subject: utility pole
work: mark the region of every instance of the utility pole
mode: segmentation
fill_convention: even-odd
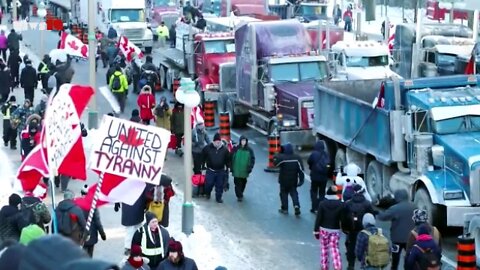
[[[417,20],[416,29],[416,41],[413,47],[412,60],[411,77],[412,79],[420,77],[419,76],[418,64],[420,60],[420,45],[422,36],[421,33],[422,16],[418,16]]]
[[[449,22],[452,23],[454,22],[454,3],[452,0],[451,5]]]
[[[12,12],[12,19],[11,17],[12,23],[17,20],[17,0],[12,0],[11,4]]]
[[[88,0],[88,41],[89,63],[89,82],[91,87],[95,89],[95,93],[91,99],[88,115],[88,125],[89,129],[98,129],[98,112],[97,108],[96,73],[95,67],[96,63],[96,49],[95,26],[95,4],[96,0]]]

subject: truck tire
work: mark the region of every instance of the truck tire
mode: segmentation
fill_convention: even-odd
[[[368,165],[365,178],[365,182],[367,189],[367,190],[370,195],[372,199],[372,204],[376,204],[381,197],[383,192],[382,193],[383,184],[382,169],[382,165],[378,162],[376,160],[372,160]]]
[[[226,113],[227,111],[229,115],[229,119],[230,127],[232,128],[236,126],[235,120],[236,122],[235,115],[235,109],[234,104],[232,100],[228,100],[227,102],[226,109]]]
[[[469,234],[470,232],[470,237],[474,238],[475,240],[476,263],[477,267],[480,267],[480,217],[474,217],[471,221],[468,230]]]
[[[446,224],[444,219],[441,218],[440,207],[437,205],[433,204],[427,190],[425,188],[421,187],[415,192],[414,199],[414,203],[417,207],[417,208],[426,210],[429,216],[428,215],[428,220],[435,226],[440,230],[445,227]]]
[[[337,148],[334,159],[334,163],[335,169],[337,169],[341,167],[345,167],[347,164],[346,154],[344,149],[340,148]]]
[[[226,112],[227,110],[227,104],[229,101],[229,99],[227,95],[223,94],[224,95],[220,95],[217,101],[216,107],[217,113]]]

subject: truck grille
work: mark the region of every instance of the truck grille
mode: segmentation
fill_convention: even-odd
[[[142,39],[144,35],[144,32],[145,30],[141,28],[136,28],[138,29],[125,29],[124,28],[123,33],[128,39],[132,40],[133,39]]]
[[[235,63],[226,63],[220,65],[219,77],[220,91],[225,92],[234,92],[236,88],[236,68]]]

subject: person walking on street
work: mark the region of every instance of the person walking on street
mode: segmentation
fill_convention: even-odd
[[[38,80],[37,73],[35,69],[32,65],[32,64],[31,60],[27,59],[25,62],[25,66],[21,72],[20,81],[21,87],[25,89],[24,90],[25,98],[30,100],[34,103],[34,96],[35,90],[38,84]]]
[[[352,29],[353,14],[350,6],[348,6],[346,11],[344,12],[343,16],[344,26],[344,30],[351,33]]]
[[[6,102],[7,102],[8,97],[12,91],[12,87],[11,80],[12,82],[10,71],[6,64],[6,62],[1,59],[0,60],[0,105],[5,103]]]
[[[358,235],[355,247],[355,255],[361,263],[361,270],[383,270],[390,262],[390,244],[388,239],[383,234],[381,229],[376,226],[376,221],[374,215],[370,213],[366,213],[362,219],[362,224],[364,228]]]
[[[415,242],[419,234],[419,227],[423,225],[427,227],[429,233],[432,237],[436,244],[441,248],[442,245],[441,240],[441,235],[438,229],[430,224],[428,218],[428,214],[426,210],[420,209],[415,209],[413,215],[412,219],[414,222],[415,226],[410,233],[407,241],[405,250],[406,250],[405,254],[409,254],[411,249]]]
[[[121,113],[124,113],[126,98],[128,91],[128,82],[126,77],[123,73],[121,67],[117,66],[115,69],[115,71],[109,80],[109,87],[119,104]]]
[[[228,150],[221,140],[220,134],[216,133],[213,138],[213,142],[204,147],[202,151],[202,155],[206,166],[205,187],[206,198],[210,199],[213,187],[215,187],[215,197],[217,203],[223,203],[222,197],[225,186],[225,178],[228,182],[228,169],[230,165],[231,158]]]
[[[329,255],[332,255],[334,270],[342,270],[342,263],[339,245],[340,237],[340,228],[341,220],[344,209],[344,204],[337,196],[338,191],[336,186],[330,186],[326,193],[325,199],[319,203],[314,227],[313,232],[316,239],[320,240],[321,256],[321,265],[323,270],[329,270]]]
[[[106,242],[106,235],[103,227],[98,209],[95,209],[91,225],[90,227],[89,236],[86,242],[84,243],[83,248],[87,253],[90,257],[93,257],[94,248],[95,246],[98,242],[98,235],[100,234],[101,239]],[[88,186],[86,185],[82,188],[81,193],[82,197],[86,196],[88,191]],[[89,212],[90,211],[83,210],[84,214],[84,216],[88,218]]]
[[[244,193],[246,187],[247,181],[249,175],[252,171],[255,164],[255,156],[252,148],[248,144],[248,138],[242,135],[239,139],[239,145],[233,149],[231,171],[234,178],[235,192],[238,201],[243,201]]]
[[[175,270],[179,269],[186,270],[199,270],[194,260],[185,256],[183,252],[183,248],[182,243],[173,239],[169,242],[168,251],[168,258],[161,263],[157,269],[158,270]]]
[[[314,146],[314,150],[308,158],[307,163],[309,165],[310,173],[311,185],[310,194],[312,206],[310,212],[315,213],[317,209],[319,202],[323,200],[325,195],[326,187],[328,180],[328,176],[330,169],[330,158],[325,148],[325,142],[322,140],[318,140]]]
[[[158,39],[160,47],[161,48],[165,47],[166,42],[169,38],[169,30],[168,28],[163,21],[162,21],[158,27],[157,30]]]
[[[1,56],[5,62],[7,61],[7,57],[8,41],[7,37],[5,34],[5,30],[1,30],[0,33],[0,52]]]
[[[180,156],[183,156],[183,151],[181,150],[182,140],[184,133],[184,105],[182,104],[177,101],[174,106],[173,111],[172,109],[171,124],[171,133],[175,135],[176,141],[175,153]]]
[[[16,33],[14,29],[11,29],[10,33],[7,38],[7,40],[8,48],[11,55],[11,53],[15,53],[18,55],[20,51],[20,42],[22,39],[20,35]]]
[[[138,109],[133,109],[131,113],[130,121],[137,123],[141,123],[140,113]]]
[[[19,85],[20,81],[19,75],[20,69],[20,63],[22,63],[22,60],[17,51],[13,50],[14,51],[10,50],[10,54],[9,55],[7,64],[10,70],[12,86],[12,88],[16,88]]]
[[[334,23],[337,27],[342,17],[342,11],[339,4],[338,3],[334,9],[333,13]]]
[[[81,243],[85,228],[86,228],[86,218],[82,209],[73,202],[74,194],[70,191],[66,191],[64,194],[64,200],[59,203],[55,210],[56,217],[58,228],[59,233],[68,238],[79,244]]]
[[[115,60],[119,52],[119,49],[115,46],[115,42],[110,41],[105,51],[106,51],[107,59],[108,59],[108,63],[110,67],[114,66]]]
[[[398,190],[394,192],[394,197],[397,203],[378,215],[376,219],[383,221],[391,221],[390,236],[392,243],[392,259],[391,270],[397,270],[399,265],[402,250],[406,248],[407,237],[414,227],[414,223],[412,219],[413,213],[416,208],[414,204],[410,202],[408,194],[406,190]]]
[[[152,93],[152,89],[149,85],[145,85],[142,89],[137,99],[137,105],[139,106],[140,112],[140,117],[141,119],[143,124],[150,125],[150,121],[154,118],[153,111],[155,107],[155,98],[153,94]]]
[[[205,147],[211,143],[210,139],[206,131],[205,126],[203,122],[198,122],[193,131],[192,138],[193,143],[192,147],[193,167],[193,173],[196,175],[201,174],[202,170],[203,163],[203,159],[202,152]]]
[[[160,101],[158,105],[155,108],[154,112],[156,124],[157,127],[163,128],[170,131],[171,127],[170,118],[172,116],[172,112],[170,108],[169,107],[166,97],[162,96]]]
[[[142,250],[142,255],[149,260],[148,264],[151,269],[156,269],[161,262],[166,259],[168,252],[168,244],[171,238],[169,232],[159,224],[157,217],[152,212],[146,212],[145,217],[146,223],[140,228],[136,231],[133,237],[132,245],[140,245]]]
[[[121,269],[122,270],[151,270],[150,266],[148,264],[147,260],[142,257],[142,249],[140,245],[132,245],[130,254],[125,264]]]
[[[406,255],[405,265],[405,269],[414,270],[437,269],[441,269],[441,265],[442,251],[430,234],[428,226],[423,224],[418,227],[418,236],[411,249],[410,253]]]
[[[20,136],[20,134],[25,128],[27,124],[27,121],[34,112],[31,101],[27,99],[24,102],[23,106],[20,106],[12,113],[11,118],[11,123],[13,128],[17,130],[18,135]],[[21,140],[21,136],[19,139]]]
[[[8,205],[3,206],[0,211],[0,244],[9,239],[18,241],[20,237],[21,230],[23,229],[24,224],[22,219],[22,215],[20,211],[21,207],[21,197],[17,194],[14,193],[10,195]]]
[[[300,205],[298,195],[297,188],[304,184],[304,172],[303,162],[300,157],[294,153],[292,145],[288,143],[288,144],[282,146],[279,154],[275,155],[273,161],[275,166],[279,168],[279,175],[280,193],[281,207],[278,211],[283,214],[288,214],[288,196],[292,197],[293,204],[295,211],[295,215],[298,216],[301,214],[300,209]]]
[[[16,98],[15,96],[10,96],[8,103],[6,103],[1,106],[1,110],[3,117],[3,136],[4,146],[7,147],[10,145],[10,149],[14,150],[18,148],[16,147],[17,143],[17,134],[16,129],[12,126],[11,117],[12,113],[17,109]]]
[[[49,68],[51,65],[51,59],[49,55],[47,53],[43,58],[41,62],[39,64],[37,68],[38,75],[38,79],[41,81],[42,85],[42,89],[47,90],[48,88],[48,79],[50,71]]]
[[[22,199],[21,206],[21,210],[30,214],[24,216],[28,217],[25,219],[26,223],[25,225],[29,225],[34,224],[38,225],[42,230],[47,231],[46,225],[51,222],[52,217],[50,212],[46,204],[42,200],[42,198],[37,197],[36,198],[32,192],[26,192],[24,197]]]

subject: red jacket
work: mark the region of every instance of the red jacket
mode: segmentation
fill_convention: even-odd
[[[140,111],[140,118],[143,120],[150,120],[154,118],[154,116],[152,110],[155,106],[155,99],[154,95],[150,93],[146,93],[142,91],[142,93],[138,95],[137,103],[139,107]]]

